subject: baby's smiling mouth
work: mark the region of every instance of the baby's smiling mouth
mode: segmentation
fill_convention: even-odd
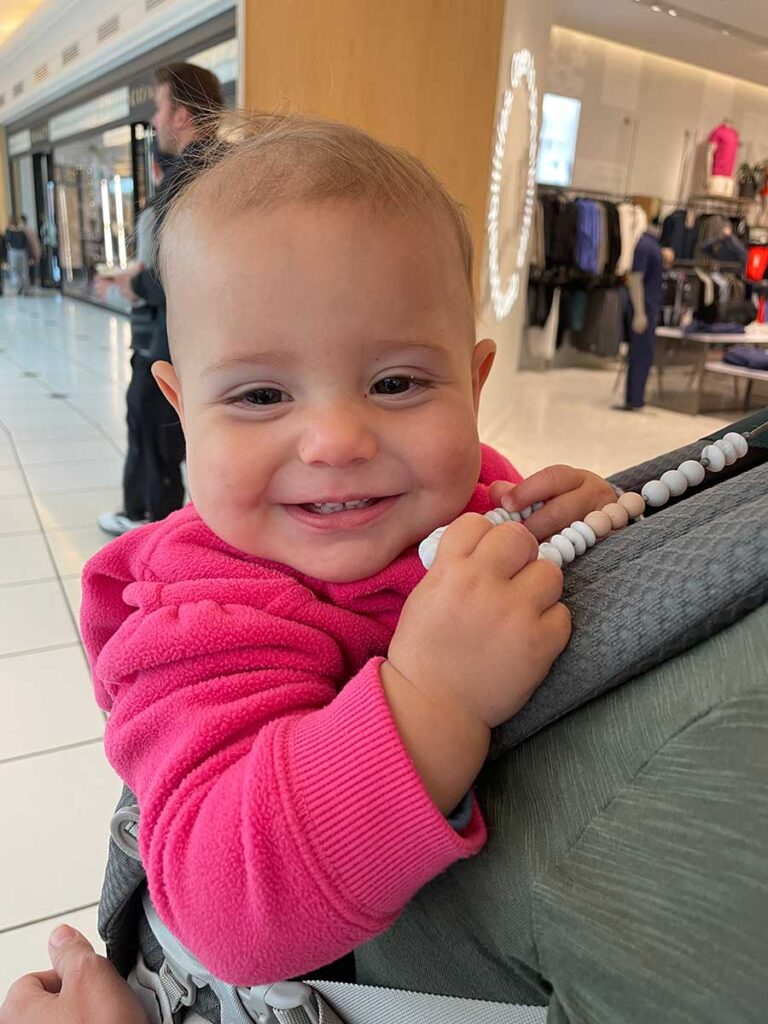
[[[303,503],[299,506],[308,512],[321,515],[327,515],[344,511],[367,508],[381,500],[380,498],[363,498],[347,501],[331,501],[321,502]]]

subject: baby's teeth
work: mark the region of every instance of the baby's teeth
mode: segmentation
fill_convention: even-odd
[[[316,509],[322,514],[326,514],[338,512],[343,510],[354,509],[365,507],[369,504],[370,499],[362,499],[362,500],[343,503],[313,503],[312,507]]]

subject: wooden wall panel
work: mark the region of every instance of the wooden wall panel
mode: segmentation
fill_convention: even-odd
[[[411,150],[439,174],[451,193],[467,207],[477,253],[482,252],[504,0],[245,0],[245,97],[249,108],[294,110],[314,113],[353,123],[382,139]]]

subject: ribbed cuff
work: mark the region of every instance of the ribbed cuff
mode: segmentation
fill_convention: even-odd
[[[471,820],[462,834],[454,830],[430,798],[401,741],[380,682],[379,671],[383,658],[370,660],[330,705],[318,712],[293,721],[285,736],[280,755],[298,818],[297,825],[315,865],[350,911],[380,919],[398,913],[417,890],[458,859],[473,855],[483,846],[487,832],[475,800]]]

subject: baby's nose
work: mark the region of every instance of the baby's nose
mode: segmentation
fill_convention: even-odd
[[[301,459],[305,464],[321,464],[338,468],[357,462],[370,461],[379,449],[375,434],[365,416],[349,410],[325,408],[312,417],[302,435],[299,452]]]

